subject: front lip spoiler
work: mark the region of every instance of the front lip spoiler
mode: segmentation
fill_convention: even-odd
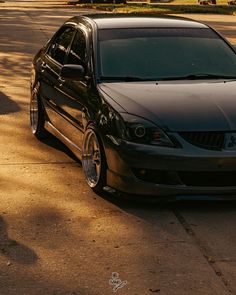
[[[129,194],[133,195],[137,195],[163,197],[168,197],[193,196],[197,196],[201,195],[217,197],[221,196],[223,200],[225,195],[225,199],[229,198],[229,194],[231,196],[230,199],[234,196],[236,199],[236,186],[214,187],[209,187],[178,185],[165,185],[152,183],[140,180],[134,177],[130,176],[126,176],[120,175],[108,169],[107,174],[107,184],[112,188],[118,191]]]

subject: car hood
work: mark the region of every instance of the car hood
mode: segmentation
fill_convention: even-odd
[[[197,81],[178,81],[150,82],[135,82],[103,83],[98,86],[105,93],[108,100],[115,101],[126,112],[140,116],[150,120],[165,130],[174,131],[223,131],[236,130],[236,81]]]

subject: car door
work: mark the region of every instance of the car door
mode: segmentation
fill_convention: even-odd
[[[61,84],[65,81],[61,81],[60,76],[61,69],[65,61],[66,56],[72,41],[76,32],[76,27],[69,25],[65,25],[58,31],[47,49],[40,62],[41,74],[40,84],[41,88],[41,94],[51,124],[58,130],[63,133],[63,128],[62,128],[64,121],[63,105],[65,104],[65,95],[61,91]]]
[[[87,104],[89,101],[90,93],[90,87],[88,81],[84,80],[80,81],[69,80],[61,81],[59,88],[59,92],[57,98],[57,104],[61,103],[60,104],[61,112],[63,113],[64,121],[63,125],[60,129],[63,133],[77,148],[81,150],[84,130],[84,115],[88,113],[87,108]],[[70,64],[83,65],[85,72],[85,77],[88,72],[90,67],[89,45],[88,47],[89,42],[88,34],[85,28],[81,27],[78,27],[73,41],[71,46],[68,52],[66,60],[66,64]],[[63,100],[63,103],[59,102],[59,100]]]

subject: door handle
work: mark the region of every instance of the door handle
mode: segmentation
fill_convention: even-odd
[[[60,77],[58,79],[59,84],[60,82],[59,86],[62,86],[65,82],[65,80]]]
[[[41,67],[41,72],[43,73],[47,67],[47,64],[44,62],[42,62]]]

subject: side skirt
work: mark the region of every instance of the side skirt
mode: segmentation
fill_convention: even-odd
[[[81,162],[82,159],[82,150],[70,140],[61,133],[58,129],[53,126],[50,122],[46,121],[45,124],[45,129],[51,133],[56,137],[60,139],[74,154]]]

